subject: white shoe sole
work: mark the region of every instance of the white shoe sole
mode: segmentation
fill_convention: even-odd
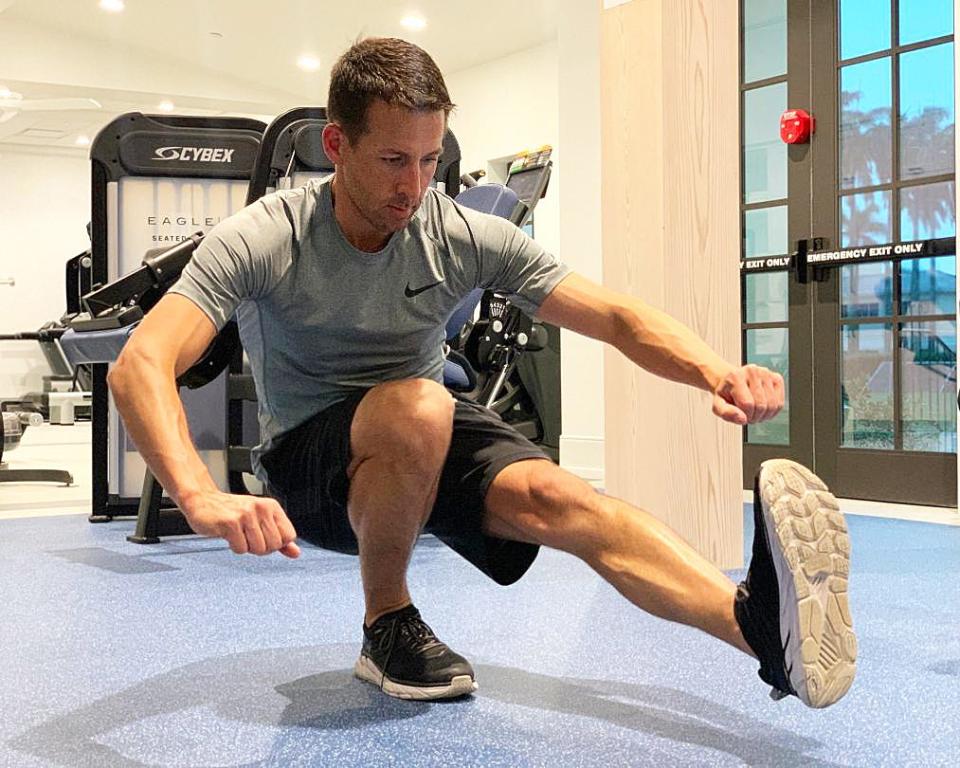
[[[821,480],[807,468],[790,460],[778,459],[762,463],[759,483],[764,519],[779,584],[781,638],[786,638],[785,659],[791,684],[803,702],[814,709],[832,705],[848,691],[855,677],[857,648],[847,595],[849,571],[850,545],[846,524],[835,499]]]
[[[470,675],[463,675],[452,678],[448,684],[437,686],[411,686],[398,683],[383,675],[381,671],[369,657],[362,655],[355,664],[354,671],[355,676],[380,688],[384,693],[397,698],[409,700],[430,700],[454,698],[470,694],[478,689],[478,685]]]

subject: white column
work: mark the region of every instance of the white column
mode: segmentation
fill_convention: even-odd
[[[703,3],[696,0],[636,0],[601,11],[602,219],[605,282],[669,313],[687,324],[732,364],[740,360],[739,241],[739,87],[738,64],[739,17],[737,0]],[[659,379],[637,368],[614,350],[605,359],[605,469],[607,490],[663,519],[698,550],[722,568],[743,564],[742,431],[713,417],[709,394]]]
[[[563,171],[559,190],[561,258],[577,272],[600,283],[602,279],[600,182],[601,176],[600,117],[600,5],[596,0],[562,0],[558,19],[559,101],[559,164]],[[588,480],[604,484],[604,436],[603,349],[600,343],[563,330],[561,339],[562,433],[560,443],[561,465]]]

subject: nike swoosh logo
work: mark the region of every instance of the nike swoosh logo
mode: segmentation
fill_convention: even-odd
[[[410,289],[409,282],[405,289],[405,297],[412,298],[432,288],[442,284],[443,280],[427,285],[417,289]]]
[[[782,648],[784,653],[785,671],[787,675],[788,685],[790,676],[792,673],[793,661],[791,658],[789,666],[786,662],[787,661],[786,656],[788,649],[789,644],[791,637],[792,630],[788,632],[786,639],[783,644]]]

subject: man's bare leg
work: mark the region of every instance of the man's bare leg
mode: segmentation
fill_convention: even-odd
[[[699,628],[760,660],[760,677],[770,685],[773,699],[794,694],[810,707],[827,707],[843,697],[852,684],[856,670],[857,646],[847,599],[850,548],[845,521],[832,495],[822,481],[805,467],[788,460],[773,460],[763,463],[757,482],[761,493],[754,506],[755,537],[747,580],[737,587],[667,527],[648,514],[621,501],[597,494],[585,482],[544,461],[519,462],[497,476],[486,499],[485,529],[494,535],[549,545],[581,557],[634,604],[655,615]]]
[[[353,458],[347,472],[350,483],[347,512],[358,540],[365,600],[364,641],[354,674],[392,696],[407,699],[438,699],[467,695],[477,688],[471,664],[440,641],[413,606],[405,577],[414,544],[434,505],[441,473],[451,443],[455,402],[440,384],[425,380],[407,380],[380,385],[367,394],[357,408],[351,430],[351,447]]]
[[[348,506],[350,522],[358,539],[361,570],[365,600],[365,623],[370,627],[379,616],[411,604],[406,579],[406,572],[414,545],[435,501],[440,474],[449,448],[452,432],[454,401],[443,387],[431,381],[419,379],[387,383],[371,390],[358,406],[351,429],[351,447],[353,458],[347,472],[350,483]]]
[[[491,535],[542,544],[579,556],[632,603],[653,615],[699,628],[750,655],[754,654],[743,638],[733,612],[736,585],[669,528],[648,513],[619,500],[596,492],[586,482],[545,461],[524,461],[509,466],[498,475],[487,494],[485,526]]]

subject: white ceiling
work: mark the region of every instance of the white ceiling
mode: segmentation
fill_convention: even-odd
[[[19,74],[16,80],[6,80],[0,69],[0,84],[29,100],[53,98],[93,98],[103,106],[99,109],[38,111],[0,112],[0,142],[74,147],[77,133],[91,136],[118,113],[134,110],[154,112],[161,97],[175,101],[178,113],[271,115],[290,107],[324,102],[330,68],[335,58],[359,36],[399,36],[424,46],[447,75],[550,41],[556,38],[557,15],[564,0],[481,0],[353,0],[335,3],[328,0],[276,0],[272,3],[248,3],[241,0],[126,0],[126,9],[117,15],[101,11],[96,0],[0,0],[0,28],[26,30],[36,48],[56,52],[59,45],[86,45],[92,56],[102,56],[104,69],[140,59],[170,63],[169,71],[181,72],[182,86],[168,85],[160,95],[147,86],[117,88],[110,82],[71,83],[70,66],[61,67],[53,82],[49,65]],[[223,80],[228,98],[218,98],[207,88],[202,98],[196,96],[190,80],[202,75],[207,83]],[[426,29],[414,32],[403,28],[399,20],[413,10],[428,20]],[[296,67],[297,58],[307,52],[320,61],[320,70],[308,74]],[[247,101],[236,97],[246,83],[256,96]]]

